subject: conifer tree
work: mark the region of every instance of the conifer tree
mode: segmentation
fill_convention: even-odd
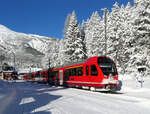
[[[66,59],[65,56],[64,51],[65,53],[64,42],[65,44],[64,39],[61,39],[59,43],[58,56],[58,66],[59,66],[66,64],[64,63]]]
[[[134,21],[134,38],[135,38],[132,43],[133,46],[135,47],[133,51],[136,55],[132,57],[133,63],[134,66],[147,65],[145,66],[150,67],[149,60],[150,62],[150,53],[149,55],[150,49],[150,0],[135,0],[135,5],[134,14],[136,15]]]
[[[71,14],[68,14],[66,19],[65,22],[63,33],[64,37],[63,35],[64,39],[67,37],[66,35],[68,27],[70,20]]]
[[[103,55],[103,43],[102,45],[103,40],[103,36],[102,34],[104,30],[102,25],[101,22],[100,17],[97,11],[96,12],[92,14],[91,18],[87,21],[86,26],[85,34],[85,38],[87,53],[88,57],[95,56]]]
[[[83,51],[82,39],[81,38],[79,24],[77,22],[75,11],[73,11],[67,26],[67,29],[65,33],[66,34],[65,41],[65,52],[64,52],[66,60],[64,61],[69,62],[75,62],[80,60],[83,59],[84,56]]]
[[[83,59],[87,59],[87,52],[85,39],[85,35],[86,23],[84,21],[83,19],[81,26],[81,31],[80,29],[82,42],[83,48],[83,52],[84,56]]]
[[[117,2],[113,5],[114,7],[112,8],[112,12],[109,14],[108,19],[108,30],[107,28],[108,36],[108,40],[109,38],[108,43],[108,54],[114,58],[115,58],[116,62],[117,61],[118,51],[120,43],[119,42],[120,37],[119,36],[120,27],[119,29],[120,26],[121,28],[120,23],[121,25],[120,21],[121,23],[120,17],[120,13],[119,15],[120,8]]]
[[[119,3],[115,3],[113,9],[112,7],[112,11],[109,15],[108,22],[108,31],[109,41],[108,39],[109,44],[108,47],[109,45],[108,51],[109,49],[109,55],[114,58],[115,58],[115,62],[123,69],[120,69],[124,72],[126,71],[124,70],[128,67],[128,63],[130,58],[130,51],[129,41],[133,38],[132,33],[133,32],[132,27],[131,20],[132,18],[130,10],[131,11],[130,3],[128,3],[126,7],[123,5],[121,5],[121,9],[118,4]]]

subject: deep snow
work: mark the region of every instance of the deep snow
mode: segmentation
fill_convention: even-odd
[[[125,79],[127,80],[123,80],[123,83],[122,90],[116,93],[100,92],[93,92],[86,90],[72,88],[54,87],[50,87],[49,85],[20,81],[14,82],[0,81],[0,114],[28,114],[32,113],[39,114],[149,114],[150,112],[150,79],[145,80],[144,87],[142,88],[132,79]]]

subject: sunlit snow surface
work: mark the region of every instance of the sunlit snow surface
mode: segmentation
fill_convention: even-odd
[[[35,102],[35,99],[32,97],[28,97],[30,98],[23,98],[19,104],[20,105],[28,103]]]
[[[40,114],[113,114],[149,114],[150,112],[150,79],[146,79],[144,83],[144,87],[142,88],[132,79],[124,79],[123,82],[122,90],[116,93],[100,92],[93,92],[86,90],[72,88],[54,87],[50,87],[49,85],[20,81],[14,82],[0,81],[0,114],[29,114],[33,113]]]

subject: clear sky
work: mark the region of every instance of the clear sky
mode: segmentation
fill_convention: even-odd
[[[110,11],[115,1],[117,1],[120,5],[122,4],[126,5],[128,3],[126,2],[131,2],[132,5],[134,1],[130,0],[0,0],[0,24],[1,24],[17,32],[21,32],[25,33],[34,34],[51,37],[62,38],[63,34],[62,32],[64,27],[64,23],[67,15],[68,13],[72,13],[73,10],[75,10],[77,16],[78,22],[82,22],[83,19],[86,20],[90,17],[93,12],[98,11],[101,16],[100,8],[108,8]]]

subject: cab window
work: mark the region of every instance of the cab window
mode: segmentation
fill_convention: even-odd
[[[97,76],[98,74],[98,73],[97,69],[95,65],[91,65],[91,75],[93,76]]]

